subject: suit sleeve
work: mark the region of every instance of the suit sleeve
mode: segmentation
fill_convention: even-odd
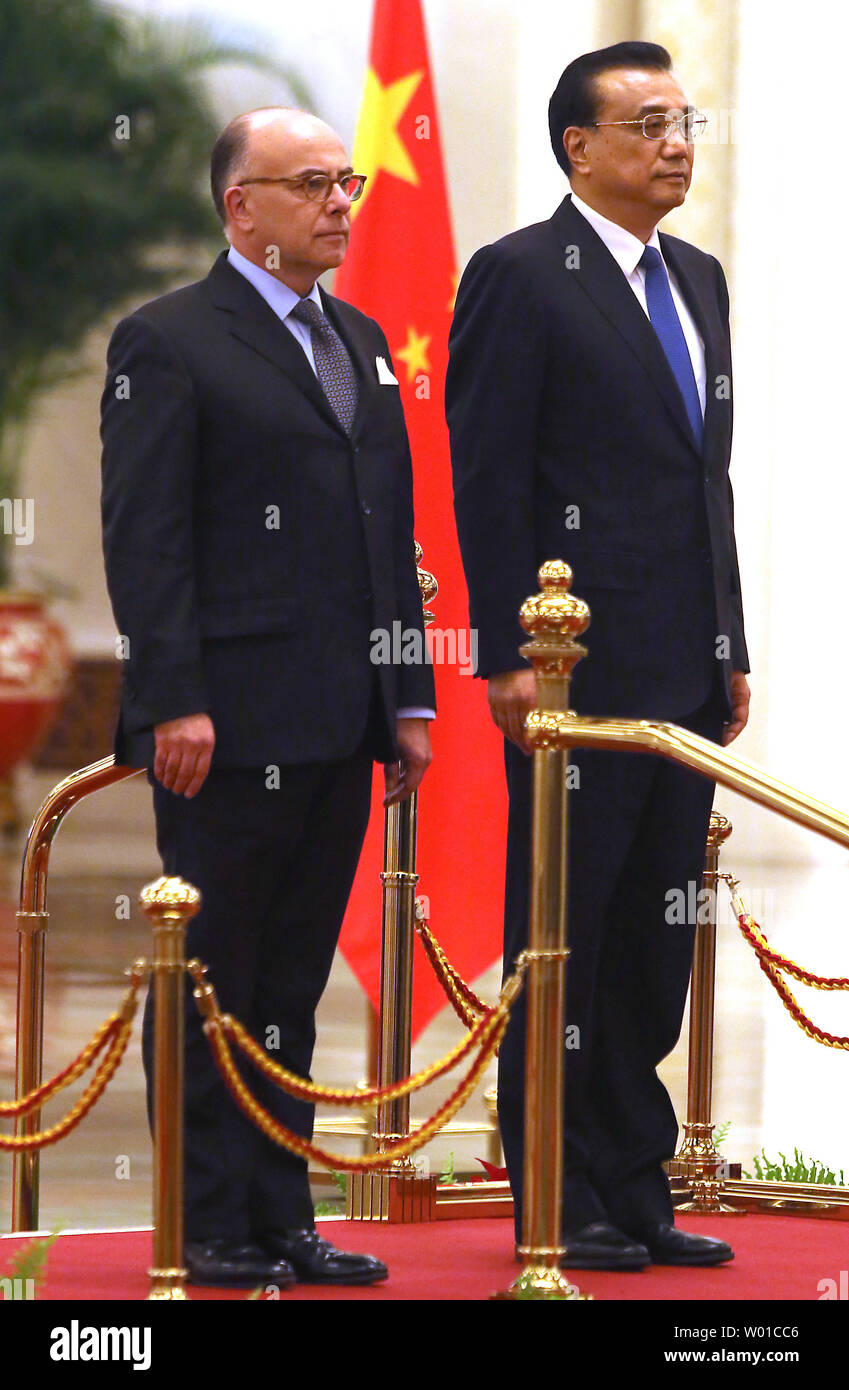
[[[730,578],[730,606],[732,629],[730,634],[732,669],[746,673],[750,671],[750,667],[744,629],[741,582],[734,526],[734,506],[733,491],[729,475],[727,482],[728,492]],[[719,303],[724,324],[729,325],[729,298],[726,280],[720,263],[715,260]]]
[[[193,509],[194,481],[197,458],[197,412],[192,384],[185,366],[160,329],[137,313],[118,324],[108,347],[106,382],[101,404],[103,540],[107,585],[119,633],[128,640],[128,657],[124,671],[123,725],[130,734],[173,718],[210,710],[204,681],[194,578]]]
[[[446,410],[451,442],[455,516],[469,596],[471,626],[478,632],[478,675],[487,676],[521,668],[518,646],[528,638],[518,623],[519,607],[537,589],[535,544],[534,473],[539,410],[546,365],[546,330],[544,317],[521,260],[498,246],[487,246],[474,255],[461,280],[449,342],[449,364],[446,381]]]

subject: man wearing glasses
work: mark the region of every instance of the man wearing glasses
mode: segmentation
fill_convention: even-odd
[[[656,229],[662,218],[685,200],[693,169],[694,141],[704,124],[672,74],[669,53],[655,44],[626,43],[580,57],[566,68],[550,101],[551,147],[572,188],[550,221],[523,229],[477,252],[465,271],[457,297],[446,391],[459,535],[491,712],[504,737],[510,806],[505,917],[505,970],[527,942],[531,772],[522,721],[535,702],[534,674],[516,655],[524,636],[516,616],[543,560],[562,557],[574,567],[574,592],[591,605],[588,657],[576,667],[572,704],[582,714],[670,719],[725,744],[745,726],[748,707],[747,662],[728,475],[731,423],[728,293],[716,259]],[[678,1039],[687,989],[695,925],[668,912],[675,890],[700,883],[713,785],[662,759],[595,751],[571,755],[579,780],[570,798],[568,1016],[572,1044],[566,1053],[564,1230],[565,1267],[639,1269],[648,1264],[719,1264],[733,1257],[727,1244],[676,1229],[663,1162],[673,1155],[678,1125],[656,1068]],[[525,1011],[515,1008],[499,1063],[499,1116],[521,1234]]]
[[[386,802],[408,797],[427,770],[434,687],[428,666],[371,664],[372,630],[422,630],[422,607],[414,560],[411,463],[399,393],[385,337],[376,323],[318,288],[318,275],[344,261],[351,207],[364,188],[335,132],[307,113],[273,108],[237,117],[222,133],[211,155],[211,190],[229,245],[205,280],[145,305],[118,325],[111,340],[102,410],[104,551],[113,612],[129,649],[116,751],[119,763],[150,768],[159,849],[166,873],[181,875],[202,890],[203,908],[188,930],[187,952],[206,963],[223,1009],[238,1017],[274,1060],[304,1078],[309,1075],[318,1002],[326,983],[368,819],[373,761],[386,764]],[[189,995],[186,1050],[185,1254],[191,1281],[215,1285],[314,1283],[370,1284],[387,1276],[380,1260],[337,1250],[316,1234],[305,1160],[272,1143],[244,1119],[219,1079]],[[300,1136],[311,1137],[314,1110],[250,1073],[249,1085],[277,1119]],[[151,1002],[145,1016],[145,1060],[151,1096]]]

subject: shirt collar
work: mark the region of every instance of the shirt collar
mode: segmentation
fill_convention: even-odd
[[[227,255],[228,263],[249,281],[281,320],[286,318],[301,300],[302,296],[274,276],[267,270],[246,258],[231,245]],[[323,311],[317,280],[308,295],[302,297],[313,301]]]
[[[630,277],[636,269],[647,245],[655,248],[662,255],[657,227],[653,229],[651,236],[645,244],[638,238],[588,205],[573,192],[571,196],[572,203],[596,231],[626,276]]]

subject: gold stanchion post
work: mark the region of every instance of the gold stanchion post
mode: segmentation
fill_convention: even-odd
[[[154,995],[154,1236],[153,1267],[149,1270],[150,1286],[148,1300],[184,1300],[187,1271],[183,1265],[183,1120],[185,1005],[185,933],[188,922],[198,911],[202,901],[199,891],[178,877],[162,877],[143,888],[140,902],[152,925],[154,941],[152,971]]]
[[[532,875],[527,974],[527,1023],[524,1160],[524,1199],[521,1255],[524,1261],[523,1271],[508,1291],[494,1295],[502,1299],[580,1299],[584,1297],[560,1273],[563,1160],[565,977],[567,954],[567,872],[568,746],[551,747],[546,728],[547,714],[561,716],[569,711],[569,688],[573,667],[587,652],[574,638],[587,628],[590,615],[586,603],[570,594],[572,571],[563,561],[549,561],[538,570],[541,593],[526,600],[519,618],[532,639],[519,650],[534,665],[537,707],[528,717],[525,728],[533,747]]]
[[[382,941],[377,1080],[381,1088],[392,1084],[410,1075],[413,948],[415,930],[417,792],[406,800],[386,808],[385,823],[382,911]],[[437,1177],[418,1175],[411,1157],[394,1161],[390,1169],[380,1172],[350,1174],[347,1186],[346,1215],[348,1220],[378,1220],[397,1223],[430,1220],[433,1216]],[[374,1136],[377,1153],[385,1152],[388,1144],[410,1134],[409,1096],[379,1105]],[[435,598],[438,588],[434,575],[417,568],[423,605]],[[432,623],[434,615],[424,608],[424,625]],[[415,554],[417,567],[423,553],[417,543]]]
[[[720,1196],[722,1156],[715,1148],[713,1137],[714,1126],[711,1119],[717,910],[720,847],[733,831],[726,817],[713,811],[710,820],[702,885],[702,898],[708,909],[705,920],[697,921],[690,992],[687,1118],[684,1127],[684,1139],[669,1168],[670,1176],[684,1178],[693,1191],[692,1199],[676,1207],[677,1211],[710,1214],[743,1214],[742,1210],[723,1203]]]

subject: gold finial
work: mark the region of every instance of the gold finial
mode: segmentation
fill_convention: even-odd
[[[716,848],[729,838],[733,828],[729,820],[721,814],[712,810],[711,814],[708,835],[708,847]]]
[[[554,640],[561,636],[572,639],[586,630],[590,621],[590,610],[585,602],[571,594],[572,570],[568,564],[560,560],[552,560],[543,564],[538,571],[538,581],[542,592],[527,598],[520,611],[520,623],[532,638],[546,638]]]
[[[586,655],[586,649],[575,640],[576,636],[584,632],[590,621],[590,610],[585,602],[571,594],[572,572],[569,565],[559,560],[551,560],[541,566],[537,574],[541,592],[531,596],[523,603],[519,616],[521,624],[532,640],[520,648],[521,655],[531,662],[538,676],[557,675],[569,677],[577,661]]]
[[[201,906],[202,896],[199,890],[179,877],[173,876],[163,876],[144,886],[140,894],[140,903],[145,914],[152,919],[177,918],[186,921],[195,915]]]
[[[425,606],[435,598],[438,592],[438,584],[433,574],[421,568],[420,563],[423,554],[422,549],[418,542],[414,542],[415,548],[415,558],[417,569],[417,574],[423,607],[424,607],[423,618],[425,626],[434,621],[434,616]]]

